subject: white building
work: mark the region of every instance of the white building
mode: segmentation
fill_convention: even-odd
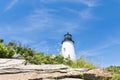
[[[64,35],[64,40],[62,42],[61,55],[62,55],[66,58],[70,58],[72,60],[76,60],[76,57],[74,47],[74,41],[72,39],[72,35],[68,33]]]

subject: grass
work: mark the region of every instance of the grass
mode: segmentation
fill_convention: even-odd
[[[73,68],[89,68],[94,69],[92,68],[97,68],[97,66],[96,66],[92,63],[84,59],[84,57],[80,57],[80,58],[72,63],[73,64],[68,66],[71,66]]]

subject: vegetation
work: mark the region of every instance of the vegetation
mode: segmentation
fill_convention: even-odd
[[[32,57],[34,53],[34,51],[30,48],[25,47],[21,46],[21,44],[16,45],[18,44],[14,42],[10,42],[7,44],[2,43],[5,41],[2,39],[0,39],[0,58],[11,58],[14,56],[12,55],[19,54],[20,54],[22,58],[26,59],[27,61],[28,57]]]
[[[19,44],[15,42],[10,42],[7,44],[2,43],[5,41],[2,39],[0,39],[0,58],[12,58],[15,54],[19,54],[22,56],[20,57],[24,59],[28,62],[34,64],[64,64],[70,66],[74,68],[78,68],[82,67],[87,68],[96,68],[93,64],[87,61],[82,57],[81,56],[78,60],[74,61],[73,61],[68,58],[64,58],[63,56],[59,55],[44,55],[44,53],[42,52],[36,52],[30,48],[22,46],[19,42]]]
[[[5,45],[1,43],[0,44],[0,57],[5,58],[11,58],[14,54],[15,52],[13,48],[9,47],[8,47]]]
[[[113,75],[113,76],[111,80],[120,80],[120,66],[110,66],[106,68],[106,70],[114,74]]]
[[[76,68],[83,68],[81,67],[88,68],[98,68],[90,62],[89,62],[86,60],[85,60],[83,56],[81,57],[74,62],[73,63],[71,66],[71,67]]]
[[[114,74],[111,80],[120,80],[120,74]]]
[[[73,61],[68,58],[64,58],[63,56],[59,55],[45,55],[42,53],[38,53],[36,54],[32,57],[33,58],[27,61],[34,64],[62,64],[67,65],[74,68],[83,68],[81,67],[88,68],[96,68],[96,66],[95,66],[91,63],[84,60],[85,59],[81,57],[81,58],[76,61]]]
[[[120,74],[120,66],[110,66],[105,69],[108,71],[116,74]]]

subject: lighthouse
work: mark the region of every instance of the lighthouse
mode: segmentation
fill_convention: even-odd
[[[75,59],[76,61],[76,57],[74,47],[74,41],[72,39],[72,35],[71,34],[67,32],[64,36],[64,40],[62,42],[61,55],[65,57],[65,58],[69,58],[74,61]]]

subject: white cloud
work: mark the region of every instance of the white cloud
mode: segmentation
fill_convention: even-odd
[[[56,54],[57,53],[58,55],[59,51],[60,47],[59,49],[60,45],[56,44],[54,44],[54,45],[50,43],[51,42],[46,40],[42,40],[38,43],[35,43],[31,46],[35,51],[40,52],[41,51],[45,53],[46,54]]]
[[[84,55],[86,57],[97,56],[103,53],[102,52],[102,51],[95,49],[90,49],[88,50],[83,50],[79,52],[80,55]]]
[[[71,22],[62,22],[62,24],[63,28],[59,29],[57,32],[61,33],[72,32],[72,33],[76,32],[77,29],[79,28],[79,30],[84,28],[83,27],[79,25],[81,24],[79,22],[75,22],[69,21]]]
[[[98,5],[99,0],[39,0],[42,2],[47,3],[60,2],[64,2],[77,3],[83,4],[89,7],[93,7]]]
[[[112,38],[105,41],[102,41],[101,43],[94,47],[89,49],[83,50],[82,50],[77,54],[80,55],[81,55],[88,59],[90,61],[94,62],[94,64],[98,64],[97,65],[102,67],[106,65],[105,63],[104,65],[105,61],[106,55],[109,55],[109,57],[113,57],[112,56],[113,54],[116,55],[116,53],[119,53],[119,48],[118,50],[113,52],[113,49],[111,53],[111,49],[116,48],[116,46],[120,46],[120,39],[114,38]],[[109,60],[111,58],[107,59]]]
[[[97,5],[98,5],[98,0],[79,0],[80,2],[81,3],[82,3],[88,6],[89,7],[93,7]]]
[[[9,10],[14,7],[14,5],[20,0],[12,0],[10,4],[8,5],[7,6],[4,11],[5,12]]]
[[[111,38],[106,41],[103,41],[100,45],[96,46],[93,48],[85,50],[81,50],[79,53],[79,54],[87,56],[95,56],[99,55],[106,52],[104,52],[104,51],[109,48],[113,47],[117,45],[120,45],[120,39],[115,38]]]
[[[6,35],[17,34],[19,31],[19,29],[14,27],[14,28],[13,30],[12,26],[4,26],[0,27],[0,33],[4,35]]]
[[[30,24],[28,25],[30,26],[25,29],[26,31],[30,31],[37,30],[45,32],[43,31],[47,30],[52,31],[54,30],[56,32],[60,32],[58,33],[64,32],[64,33],[69,31],[72,32],[76,32],[76,30],[84,29],[82,28],[84,27],[80,26],[80,19],[78,18],[74,18],[70,20],[67,19],[61,16],[57,15],[54,14],[59,13],[61,12],[55,9],[39,9],[41,10],[37,10],[32,14],[26,18],[26,23]],[[71,14],[73,14],[72,12]]]
[[[92,12],[93,12],[91,8],[81,9],[83,10],[77,10],[70,8],[64,8],[64,10],[69,12],[70,13],[75,14],[73,15],[78,15],[78,18],[82,21],[86,20],[95,19],[98,17],[94,16]]]
[[[20,42],[26,45],[33,43],[34,42],[30,39],[25,38],[24,34],[25,36],[25,34],[23,30],[22,31],[23,28],[16,27],[12,26],[3,26],[5,27],[1,27],[0,30],[0,36],[3,38],[7,38],[5,41],[9,40],[16,41]],[[18,35],[19,35],[19,36],[18,37]],[[21,37],[21,35],[22,35],[22,36]]]
[[[92,14],[91,9],[88,9],[81,11],[79,14],[82,19],[93,19],[94,17]]]
[[[25,44],[31,43],[32,41],[31,42],[28,38],[28,40],[25,38],[24,37],[28,35],[24,35],[27,33],[24,31],[24,27],[20,27],[17,25],[13,25],[7,26],[3,25],[5,26],[0,27],[0,36],[3,36],[3,38],[7,38],[9,40],[13,40],[23,42]],[[18,37],[18,35],[19,35],[19,36]],[[22,35],[22,36],[21,37],[21,35]]]
[[[48,13],[52,11],[53,10],[46,9],[42,9],[40,10],[35,10],[35,12],[27,17],[26,20],[27,23],[30,24],[29,27],[28,27],[24,30],[28,31],[37,30],[38,29],[42,31],[50,27],[53,21],[52,16],[52,15]]]
[[[114,43],[116,45],[120,45],[120,38],[112,38],[112,43]]]
[[[35,42],[30,39],[22,37],[18,36],[20,37],[15,36],[11,36],[10,38],[11,40],[18,41],[22,43],[23,46],[24,44],[30,46],[27,44],[31,44]]]
[[[40,41],[40,42],[35,44],[35,42],[33,46],[32,44],[32,48],[36,50],[34,51],[41,51],[45,53],[50,53],[50,49],[51,50],[53,46],[50,46],[47,41],[43,40],[45,41]]]

